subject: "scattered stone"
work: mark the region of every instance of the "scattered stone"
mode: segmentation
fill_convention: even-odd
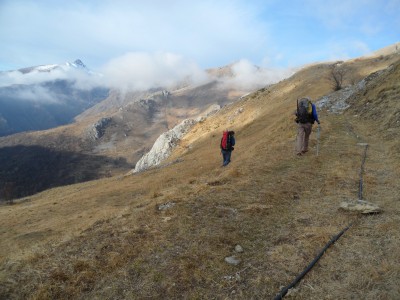
[[[341,203],[340,208],[344,210],[349,211],[359,212],[363,214],[379,213],[383,210],[376,205],[372,203],[362,200],[358,200],[356,201],[345,201]]]
[[[162,204],[158,206],[158,210],[162,211],[165,210],[166,210],[173,207],[173,205],[174,207],[176,203],[172,202],[169,202]]]
[[[234,274],[236,275],[228,275],[223,277],[224,280],[229,281],[241,281],[241,277],[239,273]]]
[[[235,266],[239,264],[240,264],[241,260],[239,259],[235,256],[228,256],[230,257],[225,257],[225,262],[229,263],[227,264],[235,265]]]
[[[373,73],[368,76],[356,84],[351,86],[345,87],[338,91],[333,92],[330,94],[322,97],[316,100],[316,105],[318,109],[326,108],[329,112],[337,114],[341,114],[345,110],[351,106],[348,101],[355,94],[366,90],[368,84],[374,79],[380,76],[385,70],[381,70]]]
[[[244,111],[244,108],[242,107],[238,108],[234,113],[234,114],[228,117],[228,121],[232,121],[231,122],[235,119],[235,117],[240,114]]]
[[[235,246],[235,252],[240,253],[242,253],[244,250],[242,246],[238,244],[238,245]]]
[[[245,110],[243,109],[245,108],[241,107],[235,111],[235,115],[237,115],[243,112]]]

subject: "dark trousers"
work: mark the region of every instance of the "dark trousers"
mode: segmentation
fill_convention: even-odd
[[[228,150],[221,150],[221,151],[223,158],[223,166],[225,166],[229,164],[231,160],[231,155],[232,151]]]

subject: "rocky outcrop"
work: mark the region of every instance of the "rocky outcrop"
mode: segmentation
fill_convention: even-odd
[[[317,108],[322,109],[327,109],[327,111],[338,114],[342,113],[345,110],[350,107],[349,101],[348,100],[356,94],[360,92],[365,90],[369,84],[382,74],[386,70],[382,70],[373,73],[368,76],[356,84],[351,86],[346,87],[338,91],[332,93],[328,95],[324,96],[319,99],[317,99],[316,104]]]
[[[158,139],[155,142],[151,150],[140,159],[137,163],[133,172],[136,173],[142,171],[159,164],[170,155],[172,151],[178,144],[179,140],[198,122],[192,119],[188,119],[183,121],[172,129],[160,135]]]
[[[104,135],[106,127],[111,123],[112,119],[111,117],[105,117],[107,118],[102,118],[94,124],[89,127],[88,130],[88,135],[90,139],[95,140],[99,139],[100,138]]]
[[[178,144],[182,137],[196,124],[205,120],[205,118],[213,114],[220,109],[220,105],[212,105],[206,112],[205,116],[199,117],[195,119],[187,119],[183,121],[172,129],[160,135],[158,139],[155,142],[151,150],[140,159],[136,164],[135,168],[131,173],[137,173],[158,165],[164,160],[169,157],[173,150]]]

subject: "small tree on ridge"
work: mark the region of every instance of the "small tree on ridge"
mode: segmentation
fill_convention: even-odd
[[[336,63],[330,66],[330,72],[329,77],[333,91],[337,91],[342,89],[343,87],[344,80],[346,76],[347,72],[347,69],[339,64],[340,63]]]

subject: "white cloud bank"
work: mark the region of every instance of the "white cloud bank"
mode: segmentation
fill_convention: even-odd
[[[100,68],[100,73],[91,73],[78,69],[65,67],[65,65],[59,65],[62,67],[55,68],[48,72],[39,71],[35,69],[28,73],[23,73],[19,71],[0,72],[0,87],[5,87],[13,85],[33,85],[56,80],[66,80],[75,81],[75,87],[83,89],[89,89],[98,86],[123,90],[146,90],[151,88],[160,87],[170,88],[182,81],[196,85],[209,81],[208,74],[193,62],[189,61],[178,55],[170,53],[156,53],[132,52],[113,59]]]
[[[244,59],[232,65],[231,69],[234,76],[223,79],[226,85],[235,87],[239,89],[251,91],[277,82],[283,79],[288,77],[293,74],[293,69],[267,68],[261,68],[253,64],[249,61]]]
[[[128,53],[122,56],[113,59],[106,64],[100,71],[105,75],[102,79],[104,84],[112,88],[117,88],[124,91],[129,90],[145,90],[156,87],[161,87],[170,88],[183,81],[196,85],[207,82],[209,79],[204,70],[203,70],[193,62],[189,61],[178,55],[170,53],[152,53],[137,52],[135,53]]]
[[[24,74],[18,71],[0,73],[0,87],[7,87],[21,85],[29,86],[22,89],[13,89],[15,99],[43,102],[56,102],[61,100],[60,95],[56,95],[42,83],[58,80],[66,80],[74,82],[74,87],[85,90],[89,90],[95,87],[104,87],[112,89],[117,89],[123,92],[132,91],[141,91],[156,88],[172,89],[178,86],[187,85],[200,85],[216,79],[211,77],[207,72],[199,67],[196,63],[176,54],[159,52],[155,53],[131,52],[111,60],[100,69],[101,74],[89,72],[79,69],[65,67],[65,64],[48,72],[40,72],[36,70]],[[234,88],[250,91],[278,81],[292,74],[291,70],[279,69],[271,69],[259,68],[247,60],[241,60],[231,66],[232,76],[220,78],[224,84]]]

